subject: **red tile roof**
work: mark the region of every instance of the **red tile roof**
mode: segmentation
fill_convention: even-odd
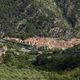
[[[65,41],[66,40],[59,40],[55,38],[42,38],[38,37],[36,38],[28,38],[23,41],[26,43],[30,43],[28,44],[34,45],[38,47],[44,46],[48,46],[50,48],[66,48],[73,47],[75,45],[80,44],[80,39],[73,38],[69,40]]]

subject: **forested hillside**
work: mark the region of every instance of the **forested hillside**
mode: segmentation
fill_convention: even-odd
[[[11,37],[16,37],[23,38],[35,36],[41,36],[52,37],[69,38],[73,37],[77,35],[78,36],[80,36],[80,6],[80,1],[78,0],[45,0],[47,1],[43,0],[0,0],[0,37],[10,36]]]
[[[80,80],[80,0],[0,0],[0,80]]]

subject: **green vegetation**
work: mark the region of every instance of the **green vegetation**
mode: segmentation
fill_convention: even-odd
[[[28,37],[37,37],[35,36],[44,37],[56,37],[61,39],[62,38],[66,40],[66,39],[71,38],[75,36],[78,38],[80,38],[80,0],[0,0],[0,38],[6,37],[15,37],[19,38],[24,39]],[[37,50],[35,49],[31,50],[31,52],[25,52],[28,51],[24,46],[26,45],[22,44],[18,44],[14,42],[7,42],[3,41],[4,45],[3,43],[0,47],[0,51],[6,45],[8,49],[6,52],[6,54],[4,54],[1,56],[0,57],[0,80],[80,80],[80,45],[75,46],[72,48],[71,48],[64,50],[55,49],[53,50],[49,50],[46,48],[42,47]]]
[[[64,38],[68,37],[66,38],[70,38],[74,36],[75,36],[76,32],[78,32],[80,29],[80,18],[79,20],[80,14],[79,16],[80,10],[80,5],[79,7],[80,1],[78,0],[73,1],[71,0],[45,0],[47,1],[43,0],[13,0],[14,1],[10,0],[1,0],[0,3],[0,35],[1,33],[0,37],[10,36],[11,37],[18,37],[23,39],[27,37],[38,36],[57,37],[58,36],[59,37],[63,36]],[[58,29],[56,33],[55,31],[56,31],[56,27],[58,27],[59,31]],[[61,32],[61,36],[60,34]],[[57,36],[55,35],[57,34]]]
[[[53,54],[46,53],[42,54],[38,56],[37,55],[36,62],[34,64],[38,66],[39,66],[40,70],[42,67],[43,71],[44,69],[47,70],[51,70],[49,71],[55,70],[59,71],[60,70],[61,71],[66,70],[70,70],[75,68],[76,67],[80,66],[80,45],[76,46],[75,47],[64,50],[56,50],[51,53]]]
[[[42,54],[41,54],[37,51],[32,51],[28,53],[26,52],[22,52],[18,46],[16,45],[12,45],[8,45],[8,50],[7,50],[5,55],[2,55],[2,57],[0,57],[0,80],[79,80],[80,78],[80,45],[75,46],[75,47],[64,50],[59,50],[57,49],[53,50],[39,49],[42,50]],[[15,48],[14,46],[15,46],[17,47]]]

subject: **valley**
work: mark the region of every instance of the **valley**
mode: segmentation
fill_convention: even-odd
[[[80,80],[80,0],[0,0],[0,80]]]

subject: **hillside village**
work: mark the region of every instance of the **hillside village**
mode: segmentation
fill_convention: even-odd
[[[0,0],[0,80],[80,80],[80,0]]]
[[[38,47],[36,48],[42,47],[46,47],[50,49],[57,48],[65,49],[67,48],[74,47],[72,46],[76,45],[80,44],[80,39],[74,38],[66,40],[63,40],[55,38],[51,38],[37,37],[28,38],[24,40],[23,40],[19,38],[8,38],[10,37],[6,38],[5,39],[19,43],[29,44],[30,45]]]
[[[80,44],[80,39],[73,38],[69,40],[65,41],[66,40],[59,40],[55,38],[42,38],[36,37],[38,38],[29,38],[23,41],[26,43],[33,44],[31,45],[36,45],[37,47],[46,46],[50,49],[55,48],[60,48],[64,49],[72,47],[75,45]]]

